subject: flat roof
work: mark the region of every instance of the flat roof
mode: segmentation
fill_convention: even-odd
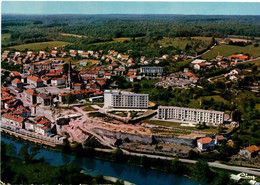
[[[206,112],[215,113],[224,114],[224,112],[220,111],[213,111],[215,110],[211,111],[211,110],[198,109],[183,107],[169,106],[158,106],[158,109],[162,108],[175,109],[187,110],[192,111],[197,111]]]

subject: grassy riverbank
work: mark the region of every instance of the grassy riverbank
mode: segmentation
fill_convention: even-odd
[[[86,173],[80,168],[72,164],[65,165],[59,166],[53,166],[46,162],[45,162],[44,158],[39,159],[35,159],[31,156],[36,156],[33,154],[37,154],[37,150],[33,147],[31,148],[29,153],[25,146],[21,148],[18,154],[21,158],[17,158],[15,154],[16,153],[14,145],[1,142],[1,181],[5,183],[18,184],[124,184],[120,181],[113,182],[105,178],[101,175],[96,176],[92,176]],[[35,150],[31,149],[34,148]]]
[[[72,148],[68,145],[65,145],[63,148],[59,149],[63,152],[76,155],[78,157],[84,157],[93,158],[119,163],[124,163],[135,166],[162,171],[167,173],[171,173],[184,176],[196,180],[201,181],[212,184],[223,184],[219,182],[225,182],[224,184],[229,184],[231,185],[235,183],[229,179],[229,175],[233,172],[231,171],[223,170],[214,168],[210,168],[206,162],[200,161],[195,164],[191,164],[183,163],[176,159],[172,161],[168,160],[156,159],[149,158],[145,156],[143,157],[136,156],[126,155],[119,149],[117,149],[110,153],[98,151],[95,151],[93,147],[88,146],[83,149],[82,145],[79,144]]]

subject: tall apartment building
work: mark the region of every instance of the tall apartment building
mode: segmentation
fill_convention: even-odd
[[[162,74],[163,72],[163,67],[141,67],[140,69],[140,73],[147,74]]]
[[[159,106],[158,109],[158,118],[161,119],[167,120],[168,119],[173,119],[183,121],[190,121],[199,123],[200,122],[210,123],[216,125],[216,124],[220,124],[224,122],[224,112],[218,111],[214,111],[198,109],[188,108],[183,107],[165,106]]]
[[[148,108],[148,94],[136,94],[128,92],[122,92],[118,90],[105,90],[104,93],[104,108],[131,108],[142,109]]]

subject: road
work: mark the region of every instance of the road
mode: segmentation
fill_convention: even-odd
[[[220,77],[225,75],[226,74],[222,74],[220,75],[208,78],[208,80],[211,84],[212,82],[212,78]],[[257,60],[260,60],[260,57],[253,59],[242,62],[240,63],[245,63]]]
[[[242,172],[243,172],[254,175],[259,176],[260,176],[260,168],[251,168],[247,167],[233,166],[228,165],[219,163],[220,162],[208,162],[208,165],[211,167],[213,167],[228,170],[236,171],[241,173]],[[155,155],[147,154],[143,154],[139,153],[131,152],[124,150],[123,151],[124,153],[128,155],[139,156],[145,156],[151,158],[167,160],[173,160],[174,158],[175,157],[170,157]],[[180,161],[186,163],[193,164],[197,162],[196,160],[186,159],[179,158]],[[112,152],[114,150],[108,149],[94,149],[98,151],[108,152]]]

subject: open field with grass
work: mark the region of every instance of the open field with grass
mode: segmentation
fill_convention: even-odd
[[[252,39],[248,36],[232,35],[228,35],[229,38],[234,38],[245,39],[250,40]],[[260,37],[254,37],[255,40],[260,40]]]
[[[196,51],[200,51],[206,48],[210,44],[212,37],[191,37],[190,39],[186,37],[180,37],[172,38],[164,37],[163,39],[158,41],[158,43],[164,47],[168,47],[171,46],[176,47],[182,50],[184,50],[187,44],[192,45],[196,43],[199,43],[197,47],[196,46]],[[220,40],[220,38],[215,39],[218,40]]]
[[[108,41],[95,43],[91,43],[91,45],[96,45],[105,44],[109,43],[109,44],[118,42],[122,42],[132,39],[128,37],[122,37],[120,38],[114,38],[113,41]]]
[[[203,96],[198,99],[204,100],[202,99],[208,100],[212,98],[217,102],[222,102],[226,104],[229,104],[229,102],[220,96],[218,95],[215,95],[211,96]]]
[[[111,41],[106,41],[102,42],[92,43],[89,45],[93,45],[108,44],[121,42],[128,41],[132,38],[128,37],[122,37],[118,38],[115,38]],[[137,37],[134,39],[139,39],[143,37]]]
[[[47,42],[42,42],[26,44],[14,46],[12,46],[10,47],[20,51],[24,51],[26,49],[34,51],[46,50],[47,49],[45,48],[49,48],[47,50],[51,51],[54,47],[58,46],[56,47],[62,47],[64,45],[68,45],[71,43],[60,41],[51,41]]]
[[[87,38],[87,36],[81,35],[72,34],[66,33],[61,33],[62,36],[70,36],[80,38]]]
[[[10,38],[11,34],[1,34],[1,44],[4,45],[9,43],[10,42]]]
[[[238,54],[242,53],[244,54],[248,54],[254,57],[259,57],[260,55],[260,47],[255,47],[252,45],[250,45],[243,47],[231,45],[219,45],[215,47],[214,48],[214,49],[210,51],[201,57],[204,59],[212,59],[217,57],[218,53],[223,56],[227,57],[233,54]]]

